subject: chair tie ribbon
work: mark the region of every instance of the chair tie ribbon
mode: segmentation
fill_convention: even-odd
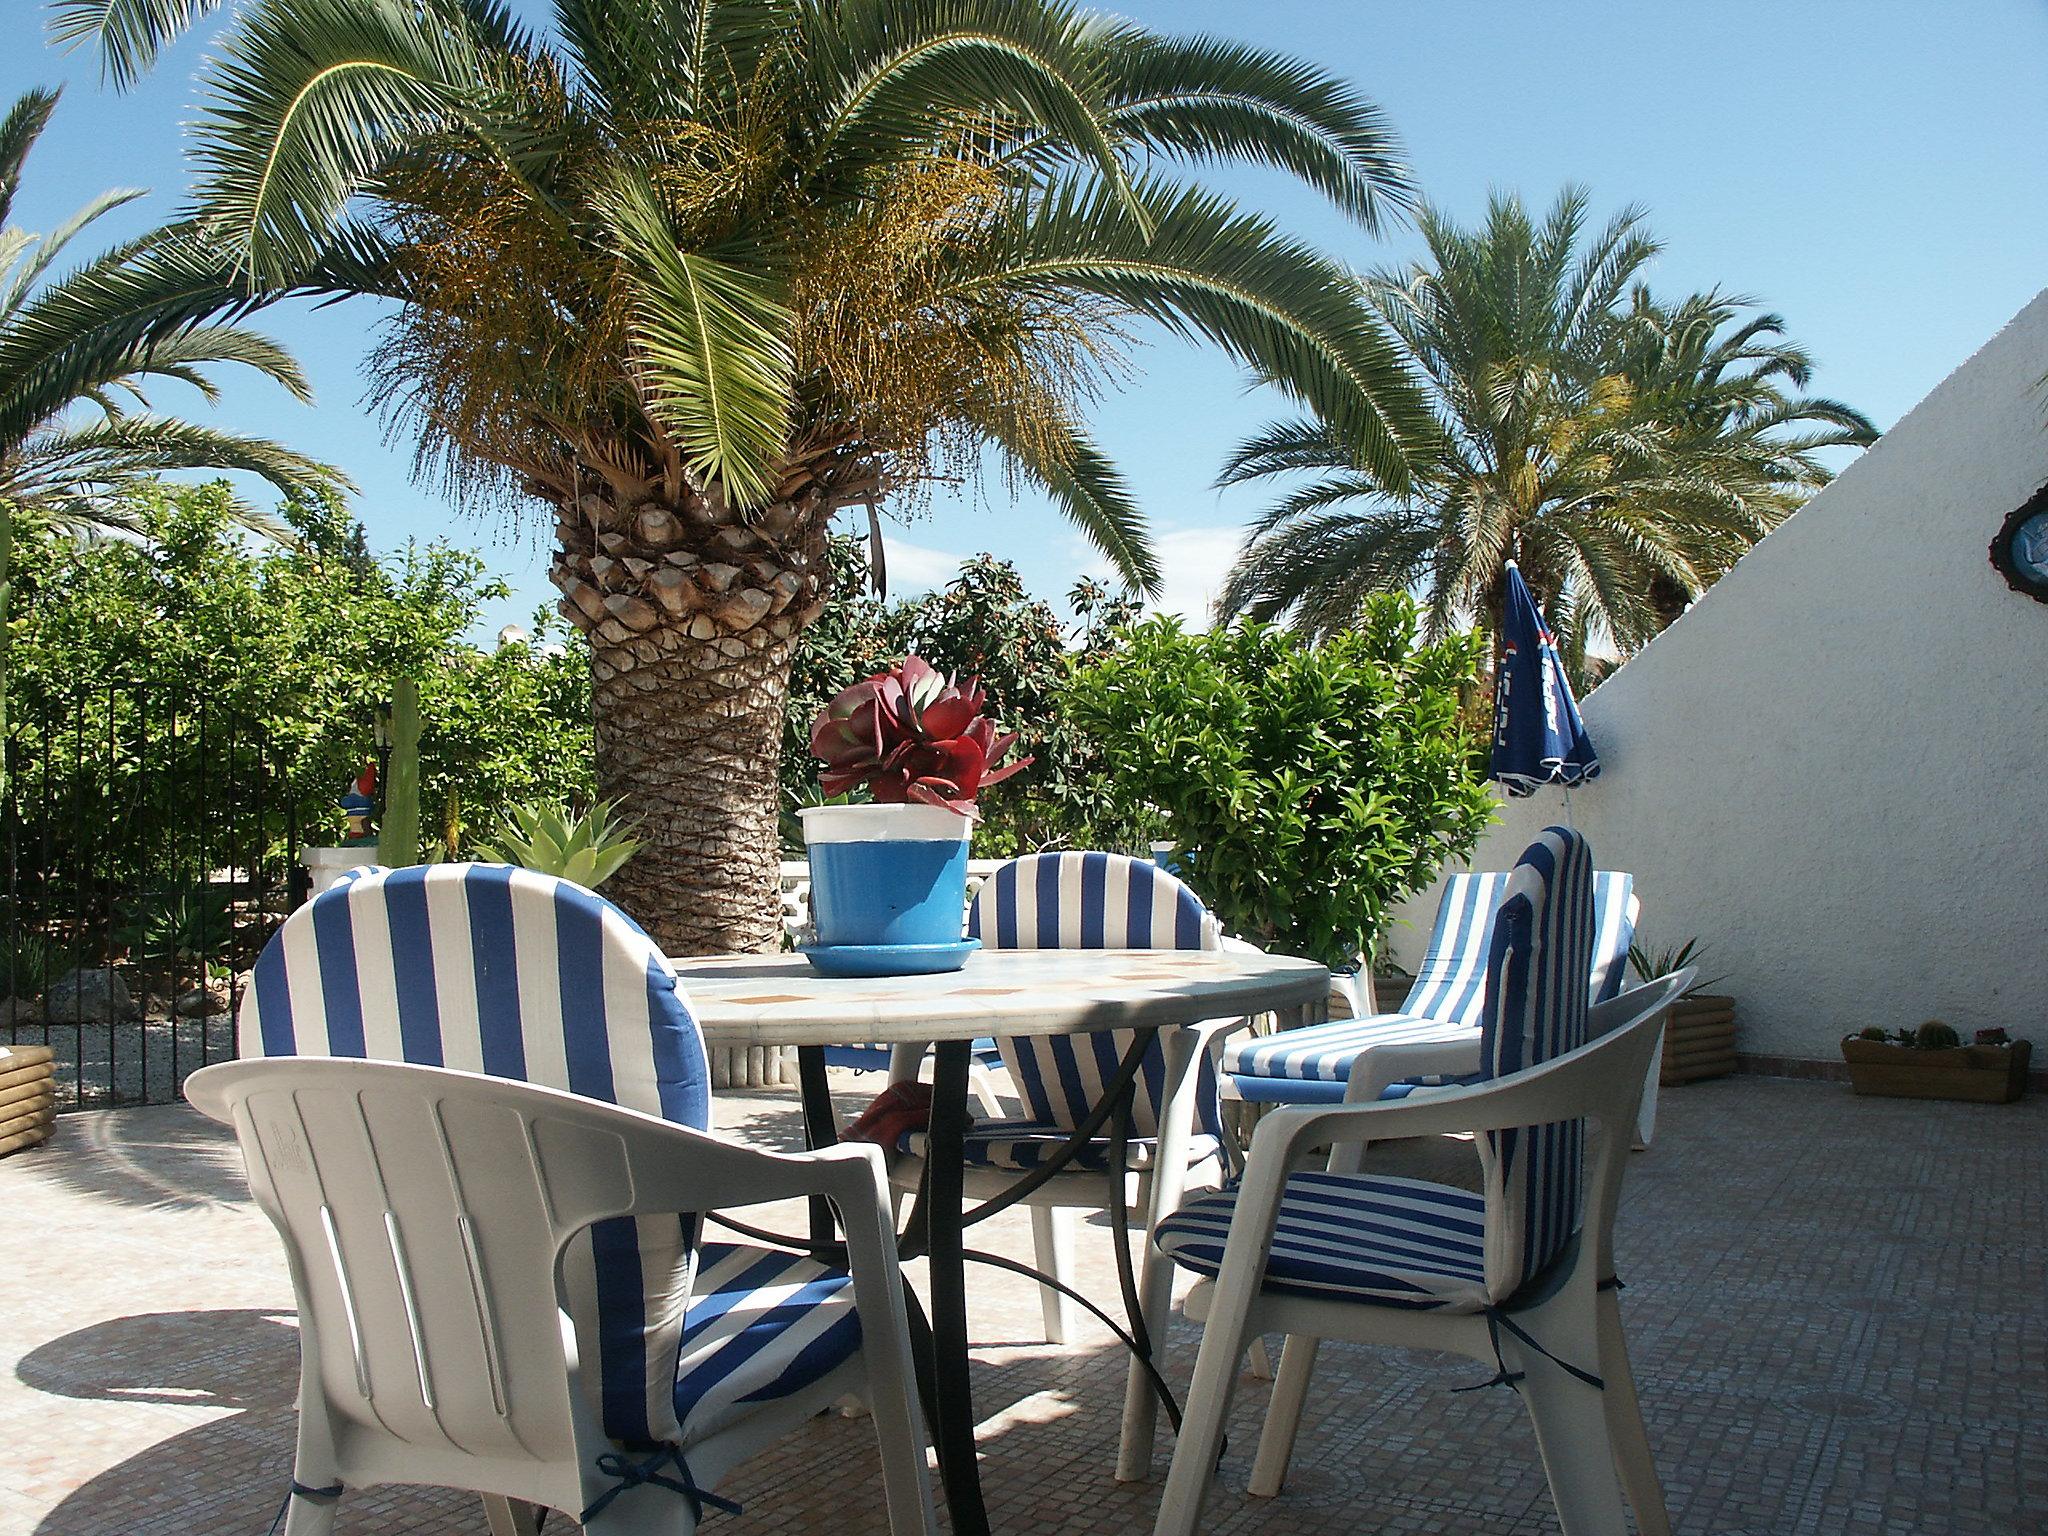
[[[270,1527],[268,1536],[274,1536],[283,1526],[291,1499],[295,1497],[302,1498],[314,1503],[325,1504],[337,1501],[345,1491],[344,1485],[337,1483],[323,1487],[310,1487],[294,1479],[290,1481],[288,1494],[281,1503]]]
[[[616,1481],[579,1514],[579,1521],[586,1525],[628,1489],[650,1484],[671,1490],[684,1498],[694,1521],[701,1521],[706,1506],[730,1514],[741,1514],[741,1505],[699,1488],[680,1447],[669,1445],[638,1461],[612,1451],[596,1458],[596,1470]],[[679,1476],[668,1476],[664,1469],[672,1466]]]
[[[1501,1333],[1503,1329],[1575,1378],[1597,1390],[1605,1391],[1604,1381],[1598,1376],[1575,1366],[1553,1354],[1517,1323],[1513,1317],[1498,1307],[1490,1306],[1485,1311],[1490,1341],[1496,1358],[1497,1370],[1494,1376],[1483,1382],[1451,1390],[1455,1392],[1467,1392],[1503,1385],[1517,1390],[1526,1373],[1508,1371],[1501,1349]]]

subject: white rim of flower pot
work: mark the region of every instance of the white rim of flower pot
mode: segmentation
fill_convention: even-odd
[[[864,804],[802,808],[800,815],[807,845],[884,841],[969,841],[975,818],[945,807],[923,804]]]

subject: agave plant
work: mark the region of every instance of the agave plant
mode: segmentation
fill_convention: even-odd
[[[1032,758],[1002,763],[1017,741],[1015,733],[1000,734],[982,712],[986,700],[978,677],[959,683],[912,654],[899,665],[842,691],[821,710],[812,729],[811,750],[825,765],[820,787],[833,796],[865,783],[877,802],[940,804],[963,813],[974,804],[979,790],[1020,772]]]
[[[1688,939],[1680,945],[1653,952],[1640,944],[1632,944],[1628,952],[1628,964],[1641,982],[1648,983],[1673,974],[1703,958],[1705,952],[1696,937]],[[1697,981],[1683,996],[1690,998],[1699,994],[1726,978],[1725,973]]]
[[[495,844],[480,844],[475,852],[482,860],[513,864],[595,890],[619,870],[641,846],[634,836],[640,822],[617,820],[618,801],[601,799],[579,817],[557,806],[535,804],[510,806]]]

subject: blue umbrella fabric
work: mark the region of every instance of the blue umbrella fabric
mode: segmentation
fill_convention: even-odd
[[[1502,662],[1496,681],[1495,716],[1489,776],[1502,784],[1511,796],[1527,796],[1546,783],[1572,788],[1599,775],[1600,765],[1565,676],[1552,634],[1515,563],[1507,563]]]

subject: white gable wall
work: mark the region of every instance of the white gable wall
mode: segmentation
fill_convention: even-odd
[[[1685,616],[1583,701],[1603,776],[1571,797],[1572,815],[1603,867],[1633,870],[1644,909],[1641,936],[1655,949],[1698,934],[1709,973],[1727,970],[1747,1054],[1832,1058],[1841,1034],[1873,1023],[1897,1029],[1940,1016],[1965,1033],[1994,1024],[2048,1038],[2048,607],[2010,589],[1986,556],[2001,521],[2048,480],[2048,399],[2037,386],[2048,369],[2048,293],[2042,294],[1812,502],[1753,550]],[[1474,866],[1504,869],[1541,826],[1562,819],[1555,790],[1505,806]],[[1420,956],[1438,894],[1407,904],[1394,953],[1411,967]]]

